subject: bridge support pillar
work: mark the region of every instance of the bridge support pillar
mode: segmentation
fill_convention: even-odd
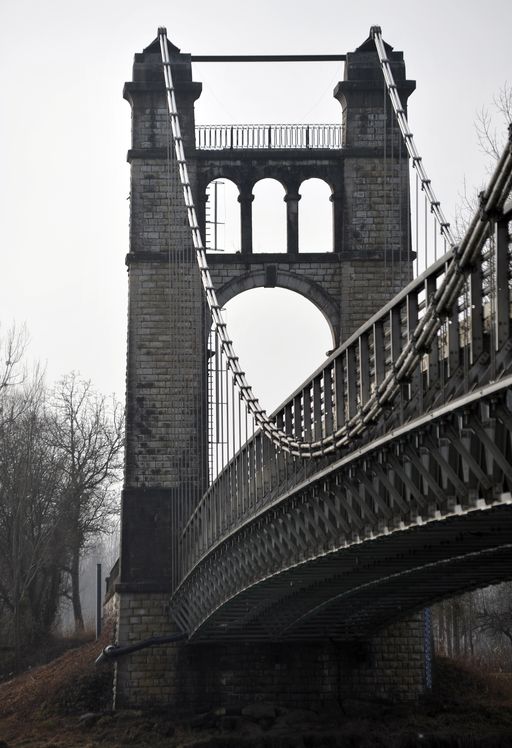
[[[130,250],[126,259],[129,276],[128,339],[126,390],[126,429],[124,486],[121,505],[121,542],[118,580],[116,585],[117,643],[123,647],[153,636],[169,635],[174,629],[167,607],[178,572],[180,531],[205,490],[207,479],[206,331],[209,325],[197,263],[172,144],[159,45],[157,40],[134,58],[133,80],[125,85],[124,95],[132,107],[132,146],[127,157],[131,165]],[[166,688],[168,665],[166,649],[150,649],[119,661],[115,682],[116,705],[130,705],[141,700],[171,698]],[[169,44],[185,143],[190,150],[194,145],[194,102],[202,86],[192,81],[190,58]]]
[[[296,191],[289,191],[285,197],[287,213],[287,253],[290,255],[297,255],[299,251],[299,216],[298,212],[299,208],[299,202],[301,195]]]
[[[258,701],[270,702],[278,706],[318,710],[334,703],[342,705],[349,700],[371,701],[381,699],[397,702],[415,701],[425,691],[427,678],[424,654],[425,650],[422,615],[417,615],[385,629],[366,642],[220,643],[191,644],[180,642],[173,645],[148,649],[120,658],[117,663],[117,677],[116,708],[168,706],[175,715],[189,715],[220,707],[236,708]],[[172,626],[168,610],[168,597],[164,595],[139,593],[123,596],[119,613],[119,628],[126,627],[130,637],[136,630],[138,638],[168,634]]]
[[[120,570],[117,587],[117,641],[121,646],[177,631],[169,609],[172,592],[180,581],[182,553],[180,541],[183,528],[208,485],[207,404],[207,332],[210,326],[173,151],[158,41],[135,56],[132,79],[123,91],[132,108],[132,146],[127,157],[131,165],[128,337],[125,482],[122,499]],[[219,255],[209,257],[221,305],[229,298],[231,280],[236,286],[277,285],[295,290],[317,303],[331,324],[336,342],[350,334],[409,279],[411,258],[408,236],[408,184],[406,159],[398,158],[397,133],[383,108],[382,77],[374,47],[367,42],[348,58],[345,78],[335,92],[344,107],[345,148],[337,154],[324,153],[317,164],[302,164],[303,152],[281,160],[281,168],[292,174],[297,188],[288,197],[288,252],[265,263],[252,255],[252,186],[268,169],[246,154],[252,165],[240,195],[242,252],[229,258],[222,272]],[[377,635],[366,644],[300,643],[191,643],[145,649],[120,658],[116,666],[116,707],[169,705],[178,713],[202,711],[222,704],[238,705],[259,699],[310,708],[351,695],[415,699],[424,687],[422,626],[414,619]],[[334,190],[336,252],[306,260],[298,254],[298,189],[302,179],[318,173],[329,178]],[[197,194],[201,180],[210,183],[211,172],[233,175],[225,153],[220,171],[211,153],[206,160],[195,148],[194,105],[202,87],[192,80],[190,56],[168,44],[192,191]],[[406,81],[402,57],[390,51],[401,75],[397,76],[404,105],[414,84]],[[386,272],[391,258],[405,260],[395,274]],[[233,166],[239,172],[245,158],[239,153]],[[204,224],[204,209],[198,218]]]
[[[253,248],[252,225],[252,204],[255,197],[249,189],[243,189],[237,199],[240,204],[241,240],[241,254],[248,255],[252,254]]]
[[[175,696],[172,686],[174,678],[172,663],[172,655],[176,648],[161,646],[146,649],[118,659],[115,666],[114,695],[114,705],[116,709],[142,705],[146,706],[154,703],[171,704]],[[125,645],[155,636],[165,636],[174,633],[169,614],[169,593],[133,592],[117,594],[117,618],[118,622],[117,639]]]

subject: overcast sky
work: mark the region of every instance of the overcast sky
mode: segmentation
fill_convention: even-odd
[[[32,356],[46,364],[50,382],[75,368],[102,390],[124,398],[126,291],[125,255],[128,249],[128,215],[129,169],[125,156],[130,144],[130,108],[122,98],[123,82],[130,79],[133,55],[154,40],[159,25],[167,26],[169,39],[183,51],[197,54],[342,53],[353,50],[366,39],[371,25],[381,25],[385,41],[404,52],[408,77],[417,80],[417,89],[409,101],[409,120],[425,164],[449,221],[464,183],[479,184],[485,177],[485,158],[478,150],[473,124],[478,108],[489,103],[506,80],[512,83],[511,4],[508,0],[423,1],[329,0],[260,0],[254,4],[224,0],[179,2],[156,0],[90,0],[86,3],[73,0],[2,0],[0,7],[0,70],[3,113],[0,122],[2,155],[0,183],[0,333],[13,321],[28,325]],[[340,108],[331,93],[343,72],[340,64],[249,66],[194,65],[194,78],[203,82],[203,93],[196,109],[198,123],[339,122]],[[288,313],[300,323],[302,345],[311,336],[321,352],[330,346],[326,326],[304,302],[302,313],[289,306]],[[283,358],[291,371],[316,366],[319,360],[294,362],[287,351]],[[282,340],[294,337],[287,320],[273,349],[283,350]],[[260,311],[247,314],[241,302],[228,316],[261,317]],[[252,351],[267,345],[270,333],[261,331]],[[276,330],[275,309],[266,304],[270,329]]]

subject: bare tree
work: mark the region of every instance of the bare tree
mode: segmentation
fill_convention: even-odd
[[[83,628],[79,579],[80,556],[87,544],[109,529],[109,519],[116,510],[114,488],[120,474],[122,443],[122,411],[117,403],[97,394],[89,383],[72,374],[64,378],[49,396],[38,366],[29,372],[25,362],[27,341],[26,331],[13,326],[0,341],[0,638],[15,650],[15,660],[19,665],[22,646],[31,647],[47,635],[54,623],[62,595],[68,593],[72,601],[76,629]]]
[[[119,480],[122,464],[123,434],[123,414],[119,403],[101,396],[92,388],[91,383],[80,378],[75,372],[61,380],[55,389],[52,398],[51,443],[58,451],[64,472],[63,495],[65,499],[64,517],[65,521],[67,553],[65,570],[69,576],[71,600],[76,631],[82,630],[84,625],[80,594],[80,561],[83,550],[91,538],[108,531],[110,518],[117,512],[114,489]]]
[[[15,663],[19,664],[22,641],[31,646],[48,632],[54,620],[59,600],[61,572],[60,561],[63,549],[60,499],[61,469],[58,453],[48,444],[43,388],[29,381],[23,388],[5,389],[0,398],[5,416],[0,424],[0,605],[7,614],[2,635],[14,643]]]
[[[13,387],[21,385],[25,379],[26,375],[26,371],[23,365],[23,358],[27,343],[27,335],[25,327],[19,329],[13,324],[4,338],[0,338],[0,394],[9,387]]]
[[[506,143],[508,129],[512,124],[512,86],[505,82],[494,97],[490,106],[483,107],[477,112],[475,122],[475,129],[477,140],[480,150],[488,156],[489,160],[488,170],[491,171],[495,163],[500,157]],[[463,190],[460,196],[460,202],[456,209],[455,222],[455,230],[459,239],[463,236],[478,205],[479,195],[483,189],[483,185],[470,189],[464,180]]]
[[[480,598],[476,614],[476,627],[479,632],[490,634],[493,637],[504,639],[512,646],[512,586],[509,582],[490,588],[488,594]]]
[[[491,108],[486,107],[482,107],[477,114],[475,126],[478,142],[481,150],[490,157],[491,161],[498,161],[505,146],[506,138],[506,129],[503,125],[509,126],[512,122],[512,86],[505,82],[493,99]]]

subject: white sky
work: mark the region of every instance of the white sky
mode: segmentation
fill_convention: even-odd
[[[128,214],[129,168],[125,159],[130,143],[130,108],[122,98],[122,84],[131,78],[132,58],[155,38],[159,24],[167,27],[170,40],[185,52],[198,54],[331,53],[352,51],[366,39],[371,25],[382,25],[384,40],[405,54],[408,77],[417,80],[417,89],[409,101],[409,121],[435,190],[450,220],[465,178],[470,186],[485,178],[485,159],[478,151],[473,124],[478,108],[487,103],[511,75],[512,49],[510,37],[512,5],[508,0],[476,1],[360,0],[356,3],[327,0],[260,0],[255,4],[222,0],[180,3],[158,0],[89,0],[85,3],[74,0],[2,0],[0,7],[0,89],[2,93],[0,199],[0,333],[12,320],[27,324],[31,340],[31,355],[46,364],[50,381],[76,368],[102,391],[124,396],[126,285],[124,257],[128,249]],[[194,65],[194,79],[203,81],[204,91],[196,110],[198,123],[336,122],[341,109],[330,93],[343,74],[340,64],[261,66]],[[320,362],[315,357],[295,363],[285,351],[288,368],[294,371],[304,364],[304,374]],[[300,333],[303,346],[308,333],[324,352],[327,348],[311,314],[312,331]],[[293,340],[293,333],[284,325],[281,338]],[[283,394],[296,384],[283,377]],[[269,329],[278,329],[271,314]],[[273,347],[283,350],[279,337]],[[270,332],[263,334],[262,347]]]

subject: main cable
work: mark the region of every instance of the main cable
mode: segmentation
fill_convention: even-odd
[[[425,352],[429,350],[437,333],[442,326],[469,273],[486,237],[487,223],[497,210],[501,209],[512,187],[512,133],[485,192],[481,197],[481,205],[459,246],[455,245],[455,240],[435,195],[413,140],[386,54],[380,27],[372,27],[371,34],[375,42],[388,90],[406,146],[444,240],[451,247],[446,254],[446,272],[441,284],[428,304],[424,314],[390,370],[373,394],[348,422],[334,432],[309,442],[291,438],[269,418],[252,391],[234,351],[212,281],[197,219],[184,151],[171,72],[166,29],[158,28],[167,99],[180,180],[183,188],[185,203],[203,286],[217,334],[235,383],[255,423],[279,449],[300,457],[320,457],[341,447],[346,447],[353,438],[360,436],[394,399],[402,383],[407,380]]]
[[[434,192],[421,158],[415,144],[413,135],[409,127],[407,118],[398,93],[398,88],[395,81],[382,37],[382,32],[380,26],[373,26],[370,30],[370,35],[374,40],[389,96],[408,152],[421,181],[422,190],[424,190],[429,202],[431,210],[438,222],[442,234],[452,249],[456,244],[455,239]]]
[[[188,217],[205,295],[211,312],[213,323],[229,368],[243,400],[256,423],[269,438],[280,448],[303,451],[303,446],[296,440],[289,437],[270,420],[256,397],[240,366],[239,361],[227,332],[227,328],[211,277],[207,261],[206,254],[197,218],[184,150],[171,70],[166,29],[161,26],[158,31],[168,106],[176,156]]]

